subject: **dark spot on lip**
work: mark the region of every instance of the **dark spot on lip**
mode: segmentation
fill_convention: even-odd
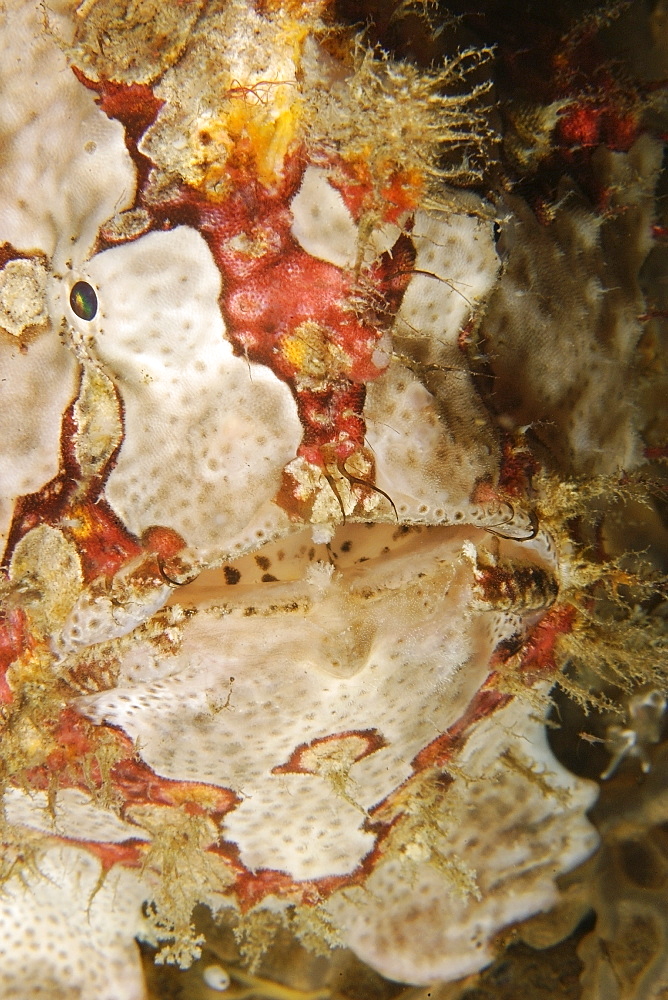
[[[230,585],[237,584],[241,578],[241,574],[239,570],[231,566],[227,565],[223,567],[223,571],[226,583]]]
[[[345,553],[349,552],[352,546],[352,540],[345,540],[340,547],[340,551]]]
[[[261,578],[262,583],[263,582],[277,582],[277,578],[271,574],[269,573],[264,573]]]
[[[255,562],[262,570],[266,572],[270,568],[271,564],[270,559],[265,556],[259,555],[255,555]]]

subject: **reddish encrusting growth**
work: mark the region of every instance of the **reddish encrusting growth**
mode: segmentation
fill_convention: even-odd
[[[239,863],[240,873],[230,894],[238,902],[242,912],[246,912],[267,897],[271,896],[308,906],[315,906],[340,889],[364,885],[371,873],[382,859],[384,843],[401,818],[398,813],[391,820],[382,822],[366,819],[363,829],[375,835],[374,845],[352,872],[342,875],[332,875],[310,880],[298,880],[284,872],[272,869],[259,869],[251,872]],[[231,848],[233,856],[236,852],[236,845],[225,843],[214,851],[227,858]]]
[[[540,470],[540,464],[526,446],[513,440],[509,435],[503,434],[501,441],[501,463],[499,475],[498,489],[501,495],[516,498],[524,498],[531,495],[533,490],[532,479]]]
[[[126,147],[137,169],[138,177],[138,191],[140,191],[147,179],[152,166],[152,161],[138,150],[138,143],[147,129],[154,121],[164,102],[155,96],[149,86],[141,84],[123,84],[108,80],[93,81],[85,76],[83,72],[76,67],[72,67],[73,74],[86,88],[93,91],[99,95],[96,102],[109,118],[117,120],[124,126]]]
[[[563,665],[558,661],[558,645],[560,637],[573,631],[577,615],[576,606],[569,604],[559,604],[550,609],[533,629],[522,649],[520,656],[520,674],[524,683],[530,687],[543,678],[551,678]]]
[[[598,211],[605,212],[609,207],[611,191],[601,184],[594,157],[596,150],[602,147],[614,152],[627,152],[643,132],[649,129],[646,112],[648,91],[665,83],[648,85],[628,78],[618,64],[612,61],[605,47],[605,31],[609,14],[598,7],[563,32],[540,23],[540,43],[536,45],[536,22],[529,17],[520,25],[513,25],[514,34],[509,36],[500,22],[498,59],[507,92],[527,95],[536,109],[558,107],[556,123],[549,137],[550,151],[542,157],[539,169],[517,177],[517,185],[533,207],[540,222],[547,225],[554,218],[554,204],[559,201],[559,183],[564,174],[570,175]]]
[[[148,804],[179,808],[191,815],[210,815],[217,823],[240,802],[239,797],[229,789],[200,782],[184,781],[169,779],[159,776],[147,765],[136,757],[133,746],[133,755],[125,758],[114,766],[111,773],[114,786],[119,792],[123,800],[123,809],[133,804]]]
[[[286,158],[282,183],[272,192],[243,170],[230,168],[234,182],[227,196],[217,201],[183,183],[177,195],[158,204],[151,200],[146,205],[159,229],[185,224],[197,229],[206,240],[223,279],[220,306],[228,337],[238,355],[267,366],[291,387],[305,431],[299,454],[313,464],[324,468],[342,462],[364,447],[364,385],[384,373],[390,360],[384,344],[412,273],[414,254],[409,238],[401,235],[392,251],[384,254],[372,265],[359,271],[339,267],[309,255],[291,234],[292,216],[288,205],[299,188],[305,164],[299,155]]]
[[[366,428],[362,414],[366,393],[365,385],[340,381],[333,384],[327,382],[312,388],[303,388],[295,394],[300,419],[304,432],[299,454],[312,464],[324,467],[344,461],[357,449],[362,447]]]
[[[512,696],[496,690],[493,685],[495,675],[491,674],[486,685],[480,689],[469,704],[464,714],[447,730],[420,751],[412,761],[413,770],[418,773],[429,767],[441,767],[446,765],[464,746],[473,726],[484,717],[489,716],[510,702]]]
[[[104,873],[109,871],[117,864],[127,868],[138,868],[143,865],[147,847],[146,842],[139,840],[131,840],[119,843],[113,842],[97,842],[93,841],[71,840],[64,838],[59,838],[64,842],[74,844],[84,848],[99,859]]]
[[[61,427],[61,468],[57,476],[35,493],[25,495],[17,500],[3,562],[8,563],[16,545],[28,532],[39,525],[47,524],[58,528],[74,542],[81,560],[84,582],[89,582],[101,576],[112,577],[126,562],[142,553],[142,545],[122,524],[102,495],[104,484],[114,464],[118,449],[113,454],[100,474],[90,477],[85,476],[76,458],[75,440],[78,428],[74,414],[75,400],[65,412]]]
[[[190,815],[208,815],[217,823],[240,802],[239,797],[229,789],[201,782],[180,781],[160,776],[137,757],[135,745],[123,732],[112,726],[94,724],[71,707],[63,709],[55,720],[44,725],[53,748],[43,763],[24,772],[31,788],[45,790],[53,788],[74,788],[88,794],[104,792],[106,781],[112,789],[121,815],[130,807],[148,805],[182,809]]]
[[[34,649],[35,641],[31,635],[27,615],[22,608],[7,608],[0,611],[0,704],[7,704],[12,702],[14,696],[6,678],[7,671],[11,664],[20,657]]]
[[[572,147],[596,147],[602,144],[612,151],[627,152],[638,137],[640,130],[639,114],[632,109],[626,110],[608,99],[597,101],[584,99],[563,109],[556,127],[556,138],[559,145],[566,149]]]
[[[141,540],[127,530],[103,496],[105,483],[114,466],[120,445],[115,450],[97,475],[85,476],[77,460],[75,444],[78,427],[75,416],[76,398],[62,416],[60,450],[61,456],[59,473],[37,492],[20,497],[16,503],[3,561],[7,565],[18,542],[31,530],[39,525],[50,525],[59,529],[75,545],[80,559],[83,578],[85,585],[101,577],[111,578],[127,563],[146,552],[146,566],[136,574],[138,582],[162,581],[162,576],[153,555],[168,559],[185,547],[185,542],[174,529],[157,526],[147,529]]]

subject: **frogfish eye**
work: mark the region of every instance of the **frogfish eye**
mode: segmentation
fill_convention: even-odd
[[[87,281],[77,281],[73,286],[70,292],[70,304],[73,311],[78,317],[89,322],[95,317],[98,307],[97,297],[94,289]]]

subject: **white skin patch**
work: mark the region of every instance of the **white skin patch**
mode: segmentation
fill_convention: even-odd
[[[355,266],[358,250],[358,234],[357,227],[340,194],[330,183],[325,170],[310,165],[305,171],[301,187],[290,204],[293,216],[292,234],[306,252],[312,256],[342,268]]]

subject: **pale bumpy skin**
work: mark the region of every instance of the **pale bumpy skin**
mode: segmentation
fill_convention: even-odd
[[[224,543],[227,549],[246,548],[254,541],[253,530],[275,533],[288,521],[279,511],[266,508],[279,487],[281,472],[299,445],[301,430],[289,392],[269,371],[233,356],[218,307],[221,278],[202,236],[186,226],[165,233],[152,233],[133,244],[99,253],[84,270],[99,292],[100,314],[94,330],[86,330],[89,346],[120,391],[126,427],[137,427],[122,450],[105,488],[111,507],[135,535],[155,524],[170,524],[204,559]],[[139,280],[128,283],[127,274],[139,275]],[[247,501],[239,508],[238,495],[244,495]]]
[[[2,952],[4,968],[0,980],[4,1000],[24,1000],[28,997],[48,997],[52,1000],[71,1000],[76,997],[89,996],[102,1000],[143,1000],[145,994],[139,956],[131,935],[140,932],[142,923],[140,913],[141,889],[130,872],[118,868],[99,885],[101,865],[89,852],[66,846],[55,846],[42,855],[34,870],[16,875],[4,884],[0,907],[3,932]]]
[[[573,868],[595,848],[598,838],[583,814],[595,801],[594,788],[577,781],[556,762],[547,744],[544,725],[537,719],[527,722],[525,705],[514,702],[502,710],[496,718],[482,723],[457,762],[468,780],[438,818],[440,839],[429,845],[418,825],[414,838],[405,844],[402,854],[374,872],[363,890],[354,890],[332,900],[327,908],[346,929],[346,939],[361,957],[393,980],[429,982],[464,977],[492,960],[495,954],[489,943],[496,929],[550,908],[558,899],[552,864],[557,851],[563,868]],[[478,875],[479,898],[455,893],[446,866],[464,860]],[[530,767],[540,780],[534,785],[528,780],[521,767]],[[525,829],[525,837],[518,837],[518,827]]]
[[[456,979],[492,961],[497,932],[556,902],[555,879],[593,851],[597,838],[586,817],[596,786],[565,772],[548,749],[543,722],[556,632],[567,627],[552,609],[567,561],[520,493],[504,493],[498,421],[514,428],[534,415],[532,394],[510,400],[518,287],[523,266],[535,266],[534,289],[559,257],[549,230],[534,236],[528,207],[509,199],[504,270],[493,237],[494,209],[477,197],[449,192],[449,206],[422,208],[423,187],[396,170],[369,182],[362,210],[338,139],[352,124],[313,118],[318,66],[340,101],[355,91],[353,68],[320,49],[317,4],[296,18],[290,5],[214,4],[186,44],[182,22],[156,64],[97,54],[65,3],[59,7],[59,46],[32,0],[15,1],[3,15],[0,78],[10,97],[1,114],[0,243],[12,245],[0,279],[0,403],[8,416],[1,446],[9,660],[3,696],[15,769],[4,795],[6,829],[32,846],[35,863],[10,878],[0,902],[0,994],[138,1000],[144,991],[133,937],[170,942],[167,955],[185,963],[198,952],[187,925],[194,902],[220,911],[317,907],[336,937],[390,979],[417,984]],[[637,456],[637,437],[598,424],[602,403],[622,374],[590,391],[579,370],[599,349],[591,345],[562,367],[561,316],[543,330],[535,306],[518,342],[538,395],[549,395],[561,450],[575,468],[612,448],[615,468]],[[482,331],[503,390],[494,419],[475,389],[461,346],[490,302]],[[110,109],[121,88],[136,85],[133,101],[159,97],[134,146]],[[572,238],[589,241],[594,274],[581,296],[583,312],[599,303],[600,249],[591,219]],[[605,372],[627,361],[633,332],[621,327],[599,359]],[[90,318],[76,313],[69,295],[80,280],[94,290],[98,309]],[[68,58],[98,88],[110,118],[72,71]],[[153,899],[158,918],[148,927],[139,904]],[[553,226],[575,231],[581,217],[564,214]],[[37,935],[48,943],[37,967],[31,942]],[[47,928],[66,921],[62,945]],[[112,867],[101,883],[98,856]]]

